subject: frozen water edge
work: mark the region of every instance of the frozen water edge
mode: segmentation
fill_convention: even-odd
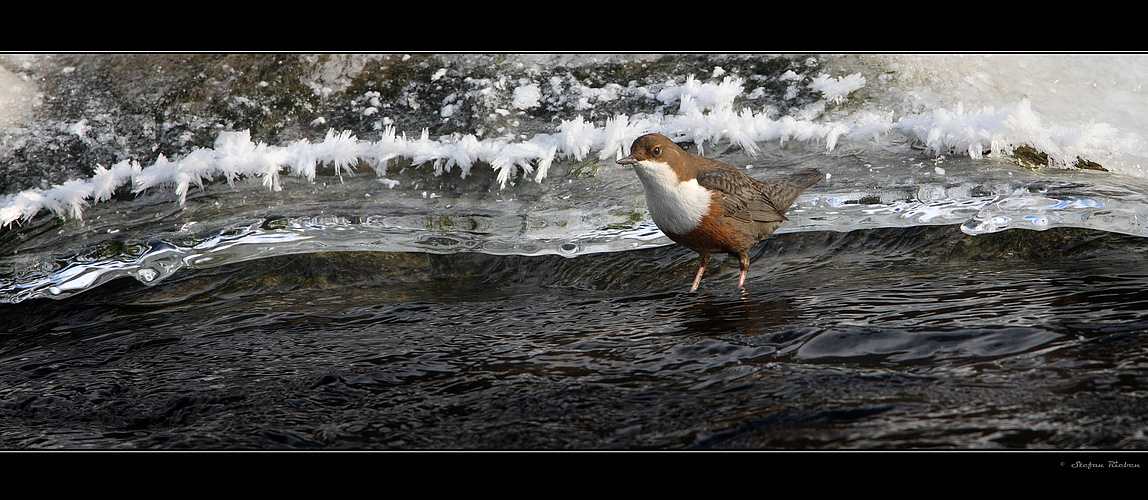
[[[2,279],[0,286],[3,301],[15,303],[34,298],[62,298],[91,289],[116,278],[130,276],[145,284],[152,285],[182,269],[201,269],[274,256],[318,252],[410,252],[444,254],[472,252],[496,255],[555,255],[570,257],[595,253],[620,252],[673,244],[647,218],[625,227],[602,226],[588,231],[542,225],[533,229],[517,215],[468,216],[468,223],[448,223],[448,227],[478,226],[471,230],[427,228],[425,214],[368,216],[356,221],[342,217],[306,217],[260,220],[221,230],[209,237],[183,244],[158,239],[137,258],[111,257],[94,261],[75,261],[58,270]],[[965,234],[976,235],[1015,229],[1045,230],[1058,227],[1084,228],[1148,237],[1140,211],[1144,203],[1127,199],[1143,195],[1125,187],[1123,199],[1108,185],[1082,186],[1077,179],[1064,194],[1052,185],[1037,192],[1017,187],[1012,194],[928,200],[929,186],[919,188],[918,198],[884,203],[860,192],[814,193],[801,196],[787,215],[790,219],[777,233],[831,231],[835,232],[928,225],[959,225]]]

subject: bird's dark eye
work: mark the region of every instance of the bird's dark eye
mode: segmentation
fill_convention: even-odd
[[[655,156],[660,154],[661,149],[660,147],[656,147],[654,148],[653,148],[652,152]]]

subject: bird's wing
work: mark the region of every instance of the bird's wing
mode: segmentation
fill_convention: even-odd
[[[760,182],[731,167],[713,169],[700,174],[696,177],[699,185],[721,193],[725,215],[744,222],[780,222],[788,220],[783,214],[762,191]]]

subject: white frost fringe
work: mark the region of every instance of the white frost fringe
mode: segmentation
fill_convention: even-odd
[[[432,164],[435,176],[459,167],[464,178],[476,162],[483,162],[495,169],[502,188],[518,175],[518,167],[541,183],[555,159],[569,156],[580,162],[596,149],[600,161],[626,154],[631,141],[644,133],[659,132],[676,139],[701,143],[728,140],[755,155],[762,141],[820,141],[831,152],[840,140],[871,141],[893,130],[915,135],[932,150],[966,151],[976,158],[987,144],[994,152],[1006,147],[1034,141],[1060,144],[1039,144],[1044,151],[1061,152],[1064,137],[1050,137],[1026,100],[1013,109],[974,112],[940,110],[894,121],[892,113],[857,112],[849,122],[818,122],[786,116],[774,121],[767,113],[733,109],[733,99],[742,93],[742,79],[727,77],[718,85],[688,79],[685,85],[666,88],[656,98],[666,103],[680,102],[677,115],[614,116],[598,128],[580,116],[557,125],[557,134],[541,134],[521,143],[504,138],[478,140],[473,134],[432,140],[425,128],[416,140],[387,127],[378,141],[360,141],[350,132],[329,130],[322,142],[313,144],[304,139],[283,147],[251,142],[250,131],[222,132],[211,149],[197,149],[183,158],[172,161],[162,156],[147,168],[130,159],[107,168],[97,164],[93,177],[85,180],[72,180],[45,190],[33,189],[0,198],[0,228],[19,220],[28,221],[45,208],[60,217],[81,218],[84,207],[110,198],[115,190],[131,182],[133,192],[172,186],[182,206],[192,184],[202,188],[205,181],[221,177],[230,183],[242,177],[258,177],[272,191],[281,191],[279,176],[285,172],[314,182],[318,165],[332,165],[337,175],[350,174],[359,160],[371,165],[380,177],[385,176],[388,159],[407,158],[417,165]],[[827,99],[836,100],[865,84],[856,75],[835,80],[823,78],[814,82]],[[1111,132],[1095,127],[1089,132],[1105,134]]]

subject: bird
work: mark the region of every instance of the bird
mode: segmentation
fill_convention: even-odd
[[[697,292],[711,253],[725,253],[738,258],[740,269],[738,288],[744,292],[749,263],[749,251],[754,245],[768,237],[787,219],[785,213],[804,190],[822,180],[825,174],[816,169],[807,169],[773,181],[760,181],[722,162],[689,153],[662,134],[653,133],[639,136],[632,144],[629,155],[617,160],[617,164],[632,166],[642,185],[650,217],[661,231],[673,241],[699,253],[699,267],[690,291]]]

